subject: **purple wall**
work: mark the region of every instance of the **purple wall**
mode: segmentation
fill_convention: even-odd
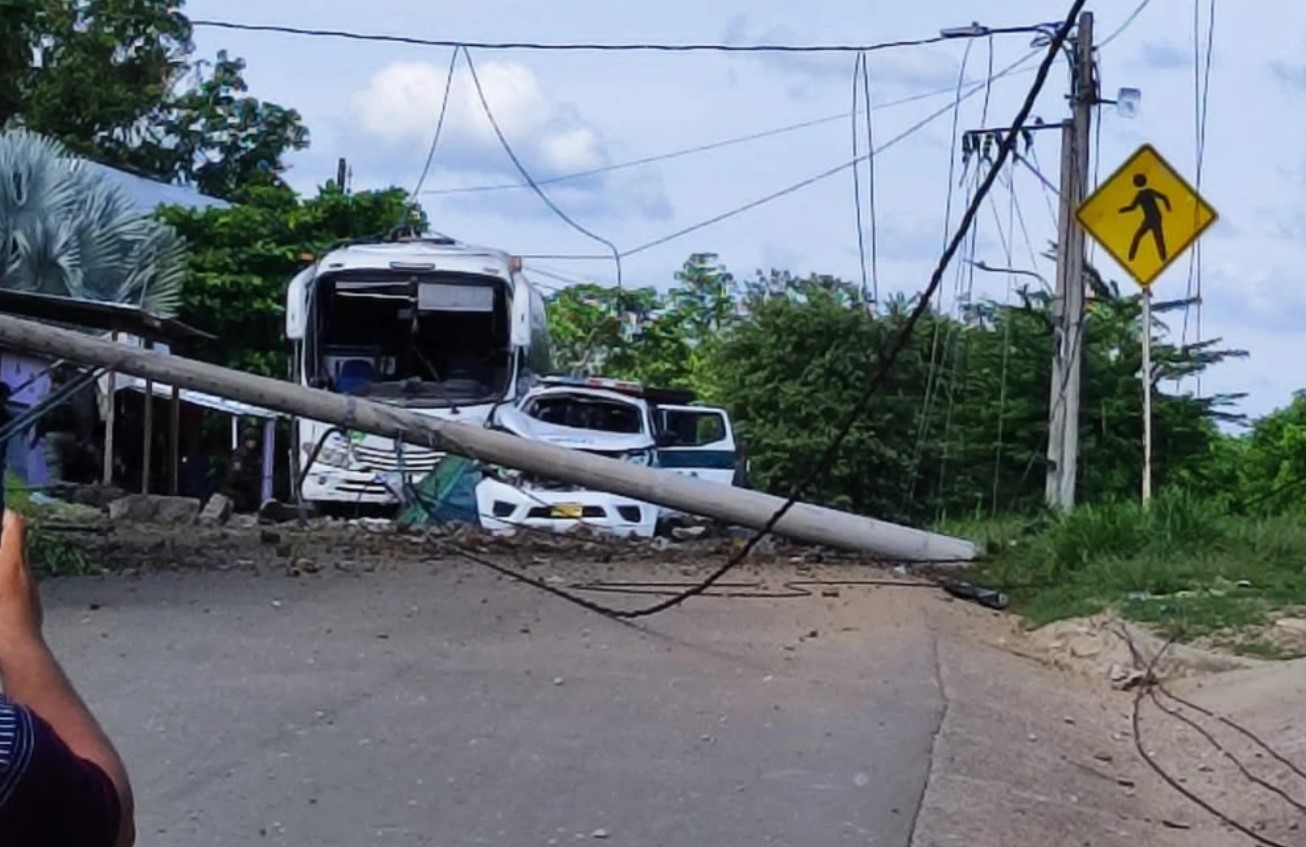
[[[23,434],[12,439],[6,447],[9,468],[31,486],[43,486],[49,483],[49,473],[45,462],[44,451],[39,443],[34,449],[29,445],[29,435]],[[14,389],[27,382],[50,365],[50,360],[29,356],[4,350],[0,355],[0,379]],[[30,407],[46,395],[50,388],[50,374],[43,374],[21,390],[11,395],[10,405],[20,409]]]

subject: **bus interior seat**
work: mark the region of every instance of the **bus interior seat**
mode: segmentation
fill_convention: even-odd
[[[354,393],[369,386],[375,379],[375,368],[371,361],[364,359],[350,359],[341,364],[337,376],[337,389],[342,393]]]

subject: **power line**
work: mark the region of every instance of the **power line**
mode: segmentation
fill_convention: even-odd
[[[454,74],[460,51],[456,48],[451,51],[450,61],[437,121],[424,165],[418,180],[410,196],[410,201],[415,201],[420,193],[431,168],[445,122],[450,95],[453,85]]]
[[[864,306],[870,302],[865,233],[863,223],[862,196],[860,180],[860,168],[854,164],[852,169],[855,221],[861,280],[861,295]],[[865,53],[859,53],[854,62],[852,76],[852,106],[851,111],[852,143],[851,148],[854,161],[859,160],[859,144],[860,128],[857,118],[859,95],[860,70],[866,63]]]
[[[1104,47],[1110,43],[1118,37],[1131,26],[1138,17],[1150,4],[1151,0],[1142,0],[1139,4],[1123,22],[1109,35],[1097,44],[1098,48]]]
[[[1041,31],[1038,27],[1025,26],[1015,27],[978,28],[973,32],[887,41],[868,44],[822,44],[800,45],[776,43],[768,44],[687,43],[679,44],[653,43],[540,42],[516,41],[492,42],[434,39],[411,36],[266,24],[252,24],[218,20],[200,19],[191,21],[191,27],[280,34],[307,37],[434,47],[503,51],[602,52],[651,52],[674,53],[709,52],[728,53],[850,53],[873,52],[902,48],[926,46],[961,38],[968,39],[993,35],[1020,34]]]
[[[849,113],[834,114],[706,143],[537,180],[536,184],[542,186],[586,178],[629,168],[666,161],[786,134],[847,119]],[[460,187],[424,189],[426,195],[449,195],[530,188],[525,182],[502,182]],[[917,102],[954,92],[954,85],[943,87],[874,105],[873,109],[877,111]],[[1032,67],[1010,74],[1033,73]]]
[[[1196,168],[1195,173],[1195,187],[1199,194],[1202,186],[1211,70],[1212,63],[1216,5],[1215,0],[1209,0],[1207,33],[1205,49],[1205,66],[1203,71],[1200,44],[1200,0],[1194,0],[1193,31],[1194,63],[1194,107]],[[1196,304],[1196,342],[1200,343],[1202,338],[1202,252],[1200,238],[1190,255],[1186,298]],[[1188,342],[1189,308],[1185,307],[1181,339],[1185,346]],[[1198,395],[1202,394],[1200,372],[1196,377]]]
[[[608,247],[611,251],[616,270],[617,289],[623,287],[621,253],[613,242],[593,232],[577,222],[561,209],[536,182],[514,151],[503,132],[490,107],[470,53],[465,47],[461,49],[476,91],[484,112],[495,134],[504,150],[522,177],[551,211],[575,230]]]
[[[861,396],[837,429],[836,434],[784,502],[738,552],[700,582],[663,600],[639,609],[625,610],[606,607],[485,559],[482,564],[504,575],[548,592],[579,606],[615,619],[634,619],[660,613],[704,593],[747,558],[763,538],[770,534],[816,479],[825,474],[855,425],[862,417],[910,339],[917,324],[926,312],[953,258],[964,242],[981,206],[1018,141],[1019,134],[1029,117],[1054,63],[1087,0],[1074,0],[1066,18],[1051,37],[1047,52],[1037,71],[1035,79],[1012,124],[1012,132],[1003,138],[994,162],[973,196],[958,225],[957,231],[945,248],[915,306],[893,340],[878,358],[878,365],[868,373]]]
[[[872,103],[869,68],[869,63],[862,53],[862,86],[866,105],[865,116],[865,127],[867,143],[867,149],[870,153],[867,163],[868,177],[868,207],[870,218],[870,230],[871,294],[873,303],[879,301],[878,281],[878,221],[876,205],[876,167],[874,122],[873,115],[875,108]],[[990,68],[990,83],[992,76],[992,68]]]
[[[620,254],[624,258],[656,247],[769,203],[832,177],[855,165],[859,162],[881,154],[917,132],[954,108],[954,104],[950,103],[936,110],[899,133],[881,145],[871,154],[864,154],[858,159],[845,162],[759,198],[669,234],[624,251]],[[990,80],[979,83],[961,95],[963,101],[984,90],[985,86],[1011,74],[1041,52],[1037,48],[1006,67]],[[591,260],[608,260],[610,256],[599,254],[524,254],[522,258],[529,259],[586,261]]]
[[[942,321],[936,318],[931,339],[929,361],[911,472],[904,480],[903,498],[910,500],[915,492],[920,473],[926,440],[931,430],[931,414],[939,385],[939,358]],[[963,55],[956,85],[956,95],[950,108],[952,113],[952,125],[949,139],[947,181],[942,242],[945,249],[950,239],[951,231],[951,216],[953,207],[960,121],[961,94],[973,43],[967,42]],[[943,310],[943,292],[939,291],[938,313],[941,317]]]

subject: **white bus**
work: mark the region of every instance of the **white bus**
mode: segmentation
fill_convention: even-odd
[[[462,244],[448,239],[428,238],[348,245],[330,252],[292,278],[287,293],[286,334],[292,346],[292,379],[301,384],[396,405],[435,417],[482,425],[498,405],[515,402],[540,376],[551,372],[550,345],[543,297],[523,275],[520,259],[497,250]],[[330,424],[300,419],[294,423],[292,474],[298,498],[325,507],[397,505],[396,481],[414,481],[433,469],[443,454],[372,435],[333,432]]]

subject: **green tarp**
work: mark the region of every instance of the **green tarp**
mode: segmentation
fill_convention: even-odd
[[[429,474],[411,487],[406,496],[407,503],[399,518],[401,523],[408,526],[424,526],[434,524],[464,524],[479,525],[475,490],[482,477],[479,465],[474,460],[447,454]]]

